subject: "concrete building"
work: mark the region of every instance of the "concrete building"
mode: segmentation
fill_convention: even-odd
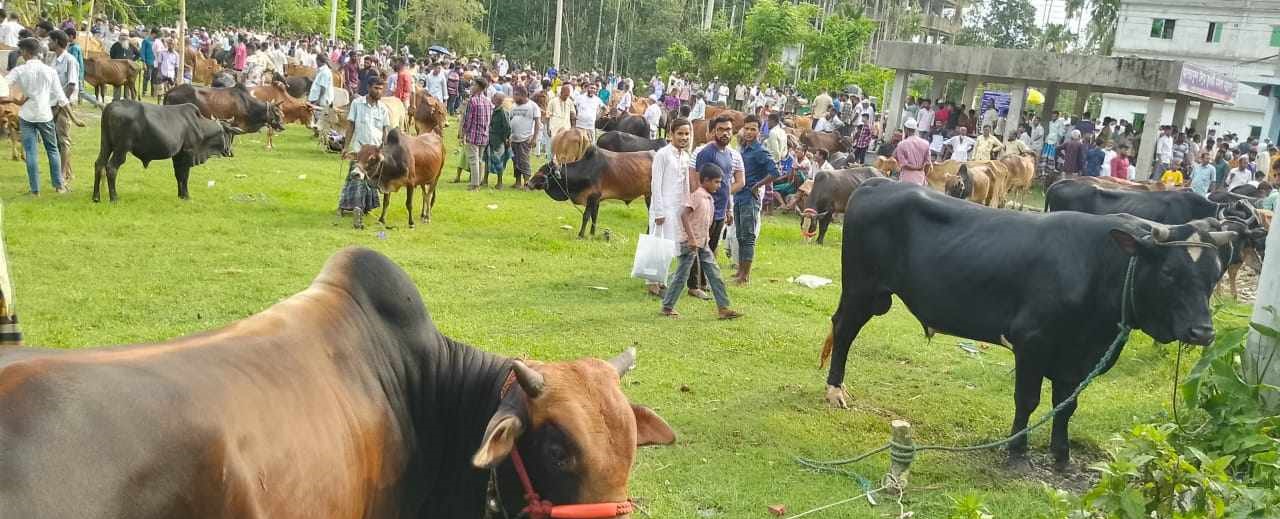
[[[1280,126],[1272,123],[1280,106],[1270,88],[1265,89],[1266,95],[1259,95],[1259,89],[1276,80],[1276,56],[1280,51],[1280,0],[1121,0],[1117,33],[1112,56],[1175,60],[1200,66],[1243,83],[1233,100],[1214,106],[1207,126],[1217,130],[1217,134],[1235,133],[1241,136],[1270,136],[1273,142],[1279,142]],[[1148,99],[1108,93],[1103,99],[1102,115],[1130,120],[1146,120]],[[1167,101],[1159,125],[1171,124],[1174,111],[1173,101]]]
[[[904,36],[903,31],[907,28],[903,17],[911,11],[920,13],[920,33],[914,39],[922,43],[951,43],[963,27],[964,3],[957,0],[853,0],[852,5],[857,8],[862,8],[865,16],[876,22],[879,26],[869,42],[873,49],[881,40],[896,40]]]

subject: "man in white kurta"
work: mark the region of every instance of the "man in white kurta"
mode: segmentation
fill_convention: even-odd
[[[691,126],[686,122],[671,130],[671,142],[654,155],[651,172],[651,198],[649,210],[650,235],[671,240],[675,243],[681,243],[680,213],[690,192],[689,169],[692,159],[687,149],[691,136]],[[654,293],[658,293],[657,284],[651,284],[649,290]]]

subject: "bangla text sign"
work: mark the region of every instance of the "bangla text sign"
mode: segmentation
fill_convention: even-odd
[[[1178,90],[1184,93],[1195,95],[1216,101],[1225,104],[1233,104],[1238,87],[1238,83],[1232,78],[1205,67],[1188,63],[1183,63],[1178,86]]]

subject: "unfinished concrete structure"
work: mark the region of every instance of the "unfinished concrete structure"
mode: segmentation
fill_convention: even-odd
[[[1006,128],[1017,128],[1024,110],[1027,89],[1034,86],[1044,92],[1045,100],[1040,113],[1041,124],[1047,125],[1060,91],[1073,90],[1077,93],[1075,106],[1067,108],[1067,112],[1077,116],[1084,111],[1086,99],[1093,93],[1117,93],[1148,98],[1145,120],[1154,124],[1144,124],[1136,157],[1137,178],[1150,178],[1159,126],[1167,99],[1175,100],[1172,125],[1184,127],[1192,100],[1200,102],[1195,120],[1198,132],[1203,135],[1214,104],[1232,104],[1239,86],[1235,80],[1198,65],[1177,61],[1153,59],[1075,55],[1035,51],[932,45],[907,42],[881,42],[877,65],[895,70],[895,78],[885,104],[889,128],[899,128],[911,74],[923,74],[934,78],[930,99],[942,98],[946,83],[953,80],[965,82],[964,92],[959,102],[971,106],[983,83],[1010,84],[1012,91]]]

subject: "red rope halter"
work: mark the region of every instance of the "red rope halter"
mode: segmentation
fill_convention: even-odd
[[[513,446],[510,457],[522,487],[527,506],[521,511],[531,519],[608,519],[631,514],[633,510],[633,504],[629,501],[566,505],[555,505],[551,502],[543,499],[534,488],[518,448]],[[515,381],[515,373],[511,372],[503,385],[501,397],[505,397],[511,386]]]

